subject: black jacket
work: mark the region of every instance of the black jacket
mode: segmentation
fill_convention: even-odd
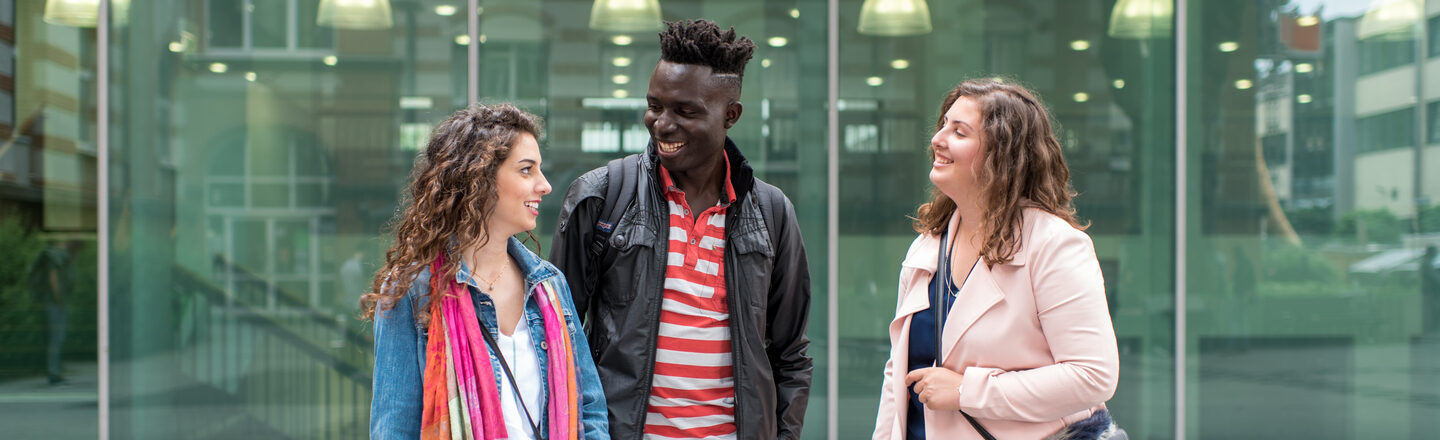
[[[729,308],[735,380],[737,437],[743,439],[799,439],[813,374],[806,333],[810,303],[810,279],[804,246],[791,202],[775,187],[758,180],[737,147],[727,138],[725,148],[731,163],[731,179],[737,198],[727,211],[724,272]],[[584,316],[588,337],[607,399],[612,438],[638,439],[642,438],[652,381],[668,245],[668,208],[659,183],[658,164],[653,142],[641,158],[640,165],[645,178],[635,179],[634,206],[623,214],[609,240],[616,254],[612,267],[596,268],[589,251],[597,220],[602,215],[609,178],[605,166],[584,174],[569,187],[558,222],[550,259],[565,274],[580,314]],[[767,225],[758,200],[784,209],[769,216],[779,224]]]

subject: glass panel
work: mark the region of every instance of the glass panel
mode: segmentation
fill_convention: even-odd
[[[1431,438],[1440,426],[1440,409],[1434,405],[1440,359],[1440,281],[1435,250],[1439,244],[1440,146],[1435,146],[1436,65],[1414,63],[1433,54],[1439,1],[1191,1],[1189,122],[1187,195],[1190,228],[1187,261],[1189,375],[1186,380],[1191,438]],[[1304,417],[1278,417],[1277,409]]]
[[[293,0],[251,0],[250,11],[252,46],[257,49],[266,48],[282,49],[287,47],[287,41],[289,29],[290,7]]]
[[[0,384],[0,424],[8,438],[95,438],[98,432],[96,201],[95,75],[96,37],[95,30],[44,22],[45,2],[0,0],[0,127],[0,251]]]
[[[248,185],[251,192],[251,200],[252,206],[260,208],[275,207],[280,207],[282,208],[290,206],[290,190],[291,186],[287,183],[252,183]]]
[[[318,206],[325,206],[330,203],[328,191],[331,185],[327,183],[304,183],[296,185],[296,195],[295,202],[297,207]]]
[[[245,185],[242,183],[212,183],[209,187],[209,197],[208,202],[211,206],[218,207],[242,207],[246,206],[245,197]]]
[[[541,204],[542,220],[536,231],[548,247],[565,189],[580,175],[628,153],[641,151],[650,139],[642,121],[649,79],[660,54],[655,31],[624,34],[630,40],[616,45],[615,34],[587,28],[591,1],[544,1],[540,9],[519,6],[530,2],[510,0],[485,3],[480,32],[484,35],[479,83],[482,101],[514,101],[546,117],[547,138],[542,142],[547,177],[556,190]],[[807,246],[813,291],[809,334],[815,365],[804,433],[805,438],[825,438],[826,379],[826,238],[825,30],[826,2],[822,0],[669,0],[662,2],[666,19],[707,17],[758,43],[744,76],[742,118],[728,131],[760,178],[781,188],[794,204]]]
[[[888,330],[896,305],[896,280],[907,249],[916,235],[908,218],[928,196],[929,142],[945,94],[963,79],[997,75],[1019,81],[1038,93],[1056,118],[1073,186],[1080,194],[1075,200],[1079,218],[1092,224],[1087,232],[1093,240],[1105,278],[1110,311],[1120,347],[1121,381],[1108,407],[1133,438],[1169,438],[1174,430],[1173,294],[1174,178],[1174,43],[1162,19],[1132,23],[1111,23],[1116,1],[978,1],[959,8],[943,2],[929,2],[933,31],[913,36],[886,37],[858,33],[862,0],[840,1],[840,98],[841,170],[840,191],[840,330],[841,347],[839,421],[841,437],[873,431],[884,365],[890,349]],[[1111,25],[1137,27],[1158,32],[1130,35]]]
[[[111,438],[364,438],[368,421],[372,361],[371,326],[356,320],[358,298],[381,257],[384,243],[376,237],[393,214],[415,155],[401,134],[402,125],[430,127],[466,103],[466,54],[452,37],[466,28],[465,14],[437,15],[435,8],[455,1],[391,1],[393,25],[387,29],[357,30],[315,25],[317,1],[265,0],[130,1],[126,25],[111,27],[111,139],[110,226],[113,235],[110,291],[113,353]],[[186,46],[198,34],[210,45]],[[291,38],[299,42],[297,50],[282,50]],[[254,46],[240,44],[248,31]]]
[[[333,28],[319,26],[317,23],[319,2],[299,1],[297,5],[298,20],[296,20],[298,43],[298,48],[333,49],[335,32]]]
[[[243,28],[247,0],[207,0],[207,8],[194,8],[203,12],[207,18],[207,28],[205,34],[210,48],[239,48],[243,45],[244,32]]]

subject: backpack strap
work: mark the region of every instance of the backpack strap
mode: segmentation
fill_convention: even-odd
[[[778,188],[757,179],[754,191],[757,204],[761,212],[764,223],[769,232],[771,245],[778,246],[780,226],[777,216],[784,211],[783,196]]]
[[[601,264],[613,259],[613,246],[610,246],[609,240],[623,215],[634,204],[635,187],[640,178],[639,155],[633,155],[611,160],[607,165],[607,189],[601,216],[594,226],[595,230],[589,247],[591,268],[597,272],[586,278],[590,280],[597,280]]]

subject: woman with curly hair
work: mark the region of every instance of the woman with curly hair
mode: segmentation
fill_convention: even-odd
[[[960,439],[1119,438],[1124,433],[1113,426],[1104,404],[1115,392],[1118,376],[1118,348],[1107,307],[1101,270],[1091,241],[1075,218],[1068,170],[1045,107],[1029,90],[1011,83],[988,79],[964,81],[946,95],[931,143],[932,200],[920,207],[914,227],[918,233],[902,264],[896,314],[888,329],[892,348],[885,369],[875,439]]]
[[[375,320],[375,361],[370,438],[481,439],[608,439],[606,405],[595,367],[564,277],[556,268],[525,247],[514,235],[525,233],[532,240],[540,199],[552,190],[541,169],[539,118],[506,104],[461,109],[435,128],[424,153],[417,158],[406,195],[406,207],[398,213],[392,225],[396,239],[372,285],[373,292],[362,297],[363,318]]]

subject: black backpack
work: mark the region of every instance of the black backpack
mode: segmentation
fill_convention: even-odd
[[[594,226],[595,230],[589,248],[591,262],[605,262],[606,268],[614,258],[613,251],[614,247],[610,245],[609,240],[624,213],[634,204],[634,191],[625,191],[642,180],[639,162],[639,155],[633,155],[611,160],[607,165],[608,177],[604,208],[600,218]],[[598,269],[598,264],[590,264],[591,269]],[[588,278],[595,281],[599,277],[593,276]]]

